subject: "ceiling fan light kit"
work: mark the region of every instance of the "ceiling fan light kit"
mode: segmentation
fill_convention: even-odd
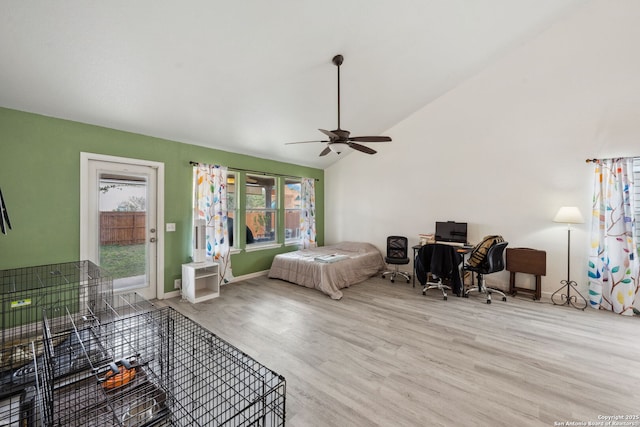
[[[336,141],[329,145],[330,150],[336,153],[336,154],[340,154],[346,150],[349,146],[346,142],[342,142]]]
[[[387,136],[366,136],[350,137],[350,132],[340,128],[340,68],[345,58],[341,55],[335,55],[332,60],[333,64],[337,66],[337,98],[338,124],[337,129],[330,131],[320,129],[318,130],[330,138],[327,140],[294,142],[286,144],[313,143],[317,142],[326,143],[327,147],[321,152],[319,156],[324,156],[333,151],[337,154],[340,154],[349,148],[368,154],[375,154],[376,151],[357,142],[389,142],[393,140]]]

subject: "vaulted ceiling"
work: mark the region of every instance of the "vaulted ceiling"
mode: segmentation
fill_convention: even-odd
[[[337,125],[336,67],[330,61],[335,54],[345,55],[341,71],[341,127],[356,135],[379,135],[500,58],[580,7],[588,0],[328,0],[244,0],[240,1],[200,0],[75,0],[47,1],[3,0],[0,4],[0,106],[281,161],[324,168],[341,158],[333,153],[319,158],[323,143],[285,145],[286,142],[325,139],[318,129],[334,130]],[[340,154],[368,156],[357,152]]]

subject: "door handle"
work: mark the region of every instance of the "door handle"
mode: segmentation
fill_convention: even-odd
[[[156,231],[156,229],[155,228],[151,228],[150,231],[151,233],[155,233]]]
[[[151,237],[153,238],[150,238],[150,242],[152,243],[156,242],[156,238],[155,237]]]

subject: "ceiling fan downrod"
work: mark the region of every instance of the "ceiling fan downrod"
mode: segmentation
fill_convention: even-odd
[[[337,129],[339,130],[341,129],[340,124],[340,71],[340,67],[343,62],[344,59],[342,55],[335,55],[332,61],[337,67],[337,98],[338,106],[337,110],[338,114],[338,124]]]

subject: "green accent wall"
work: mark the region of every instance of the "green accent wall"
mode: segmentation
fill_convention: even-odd
[[[181,277],[181,264],[190,261],[191,248],[192,196],[192,168],[189,161],[218,164],[232,168],[256,170],[271,173],[316,178],[317,241],[319,245],[324,245],[324,170],[244,155],[86,124],[8,109],[0,108],[0,183],[13,228],[7,235],[0,234],[0,269],[6,269],[79,260],[80,249],[80,152],[87,152],[160,162],[165,165],[165,222],[176,223],[176,232],[164,232],[164,224],[158,226],[164,236],[164,292],[174,291],[173,280]],[[232,256],[233,273],[236,277],[267,270],[276,254],[296,249],[294,246],[248,252],[241,252]]]

